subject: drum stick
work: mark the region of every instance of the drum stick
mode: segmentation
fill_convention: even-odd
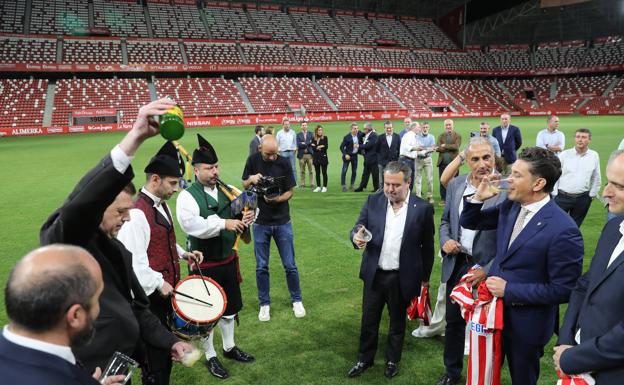
[[[208,288],[205,282],[205,279],[200,267],[199,268],[199,264],[198,266],[198,270],[200,277],[201,275],[202,281],[202,282],[207,293],[210,297],[210,293]]]
[[[192,299],[201,303],[209,306],[212,307],[213,305],[209,303],[192,296],[189,295],[175,290],[173,290],[173,292],[175,295],[179,295],[187,298]]]

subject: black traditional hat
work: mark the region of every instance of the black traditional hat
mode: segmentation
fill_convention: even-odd
[[[183,174],[179,157],[178,152],[173,142],[167,141],[160,149],[156,155],[152,157],[149,163],[144,170],[145,173],[152,174],[156,174],[164,176],[181,177]]]
[[[219,161],[216,153],[214,149],[210,143],[204,139],[201,135],[197,134],[199,147],[194,150],[192,158],[192,164],[200,163],[211,164],[215,164]]]

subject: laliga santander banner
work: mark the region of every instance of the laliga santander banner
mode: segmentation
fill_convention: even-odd
[[[406,110],[393,110],[391,111],[365,111],[308,113],[305,117],[301,116],[295,116],[291,113],[238,115],[185,118],[185,124],[186,128],[268,124],[279,124],[284,116],[288,116],[293,121],[301,122],[305,120],[312,122],[357,121],[366,120],[399,120],[409,116],[416,119],[436,118],[471,117],[480,117],[497,116],[504,112],[460,113],[449,112],[445,113],[417,113],[411,114]],[[132,123],[122,123],[120,124],[91,124],[67,126],[0,128],[0,137],[9,136],[34,136],[60,134],[84,133],[118,131],[128,131],[132,128]],[[520,112],[511,112],[511,115],[520,115]]]

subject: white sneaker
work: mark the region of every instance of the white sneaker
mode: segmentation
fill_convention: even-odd
[[[324,186],[321,190],[322,193],[326,193],[327,192],[327,188],[325,187]]]
[[[316,192],[320,192],[321,190],[321,188],[320,187],[317,187],[312,191],[316,193]]]
[[[293,303],[293,310],[296,318],[301,318],[305,316],[306,314],[306,312],[301,301],[299,301]]]
[[[260,307],[260,310],[258,316],[259,321],[265,322],[270,320],[270,306],[268,305],[264,305]]]

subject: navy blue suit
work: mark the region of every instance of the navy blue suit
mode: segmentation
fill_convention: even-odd
[[[398,271],[387,271],[379,269],[379,260],[384,238],[388,200],[382,191],[368,196],[349,238],[353,241],[354,232],[361,223],[372,233],[372,239],[367,245],[364,251],[360,269],[360,278],[364,281],[363,310],[358,360],[364,362],[372,362],[377,348],[379,326],[384,306],[387,305],[390,318],[390,327],[386,349],[386,361],[400,362],[406,323],[406,309],[409,302],[413,297],[419,294],[422,281],[429,281],[434,259],[434,225],[432,205],[412,194],[409,195],[405,225],[400,250]]]
[[[618,228],[624,217],[620,216],[608,222],[603,230],[588,272],[581,277],[572,293],[559,338],[558,344],[577,345],[561,354],[560,365],[565,373],[574,374],[592,371],[598,385],[620,385],[624,376],[624,254],[618,255],[607,269],[611,255],[622,236]],[[578,346],[573,338],[580,327],[581,342]]]
[[[504,142],[502,136],[502,129],[499,125],[493,129],[492,134],[497,140],[500,146],[501,153],[507,164],[510,165],[516,161],[517,159],[516,151],[521,147],[522,143],[522,139],[520,130],[517,126],[509,125],[507,135]]]
[[[358,148],[354,150],[354,143],[352,134],[350,133],[345,136],[342,141],[339,148],[342,154],[342,158],[343,164],[341,172],[341,184],[343,187],[346,186],[346,173],[350,164],[351,166],[351,170],[350,187],[353,188],[356,178],[357,169],[358,165],[358,159],[359,147],[362,143],[363,136],[361,132],[358,131],[357,135]],[[349,155],[349,159],[345,159],[347,155]]]
[[[358,188],[360,190],[364,190],[367,186],[369,178],[372,174],[373,182],[373,189],[376,191],[379,187],[377,159],[377,154],[376,149],[378,136],[376,132],[372,131],[364,144],[365,135],[362,140],[363,142],[360,148],[360,153],[364,158],[364,165],[360,184]]]
[[[57,356],[44,352],[32,349],[15,344],[9,341],[0,333],[0,380],[3,384],[36,385],[99,385],[98,381],[94,380],[87,371]]]
[[[488,275],[501,277],[507,282],[503,299],[504,309],[503,350],[509,365],[513,385],[527,385],[536,384],[539,376],[539,359],[543,354],[543,347],[548,342],[558,325],[558,305],[568,301],[572,290],[582,271],[583,250],[583,241],[578,228],[571,218],[551,200],[535,214],[508,248],[509,240],[516,220],[520,211],[520,204],[506,199],[500,204],[493,207],[481,210],[482,205],[466,202],[460,220],[460,225],[469,229],[497,229],[496,256],[493,261]]]

